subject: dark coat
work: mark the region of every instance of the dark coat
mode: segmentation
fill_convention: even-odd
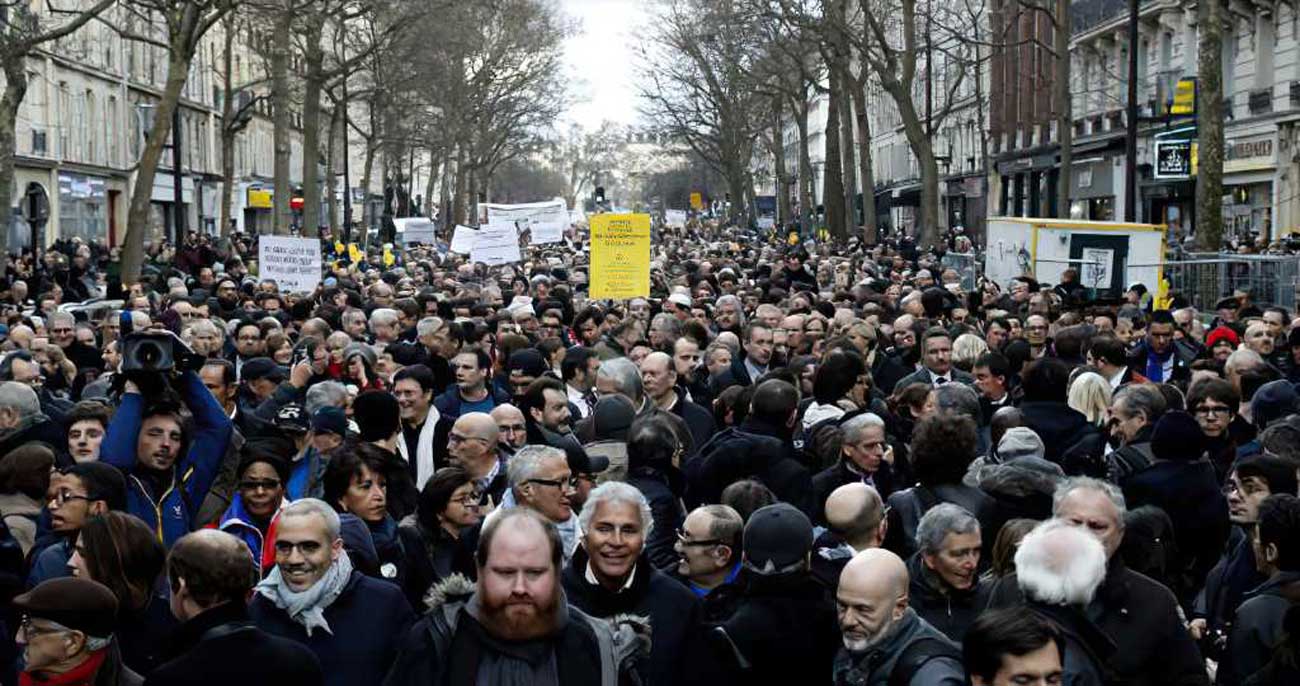
[[[1238,527],[1232,527],[1224,553],[1208,574],[1203,588],[1195,602],[1192,616],[1206,619],[1208,629],[1213,632],[1226,632],[1231,623],[1244,595],[1268,580],[1257,570],[1250,536]]]
[[[55,465],[60,467],[73,465],[73,461],[67,452],[68,443],[66,433],[60,425],[51,419],[45,419],[37,422],[0,442],[0,459],[13,450],[29,443],[38,442],[47,445],[55,453]]]
[[[1289,607],[1300,602],[1300,572],[1285,572],[1275,576],[1246,595],[1236,614],[1229,638],[1228,650],[1220,664],[1217,680],[1219,684],[1235,684],[1262,670],[1274,654],[1275,647],[1284,634],[1283,621]]]
[[[678,557],[675,548],[676,538],[675,533],[683,523],[686,515],[680,501],[680,475],[676,479],[678,492],[674,491],[674,479],[660,470],[646,466],[629,467],[626,482],[640,490],[649,503],[654,524],[650,536],[645,542],[644,558],[659,571],[670,573],[676,568]]]
[[[1175,597],[1167,588],[1145,576],[1127,568],[1117,554],[1109,562],[1105,579],[1087,610],[1088,615],[1118,649],[1106,663],[1118,683],[1129,686],[1208,686],[1209,682],[1200,652],[1183,623]],[[1022,604],[1024,600],[1013,573],[999,581],[991,592],[990,607],[1005,607]]]
[[[812,479],[814,522],[825,525],[825,503],[833,491],[840,486],[852,483],[863,483],[863,476],[850,468],[845,458],[842,456],[834,465],[814,475]],[[894,478],[891,466],[882,461],[879,467],[871,477],[872,484],[883,499],[887,499],[894,491]]]
[[[1024,418],[1024,425],[1035,431],[1045,444],[1045,458],[1060,465],[1070,476],[1085,474],[1098,477],[1105,477],[1105,464],[1103,457],[1105,442],[1100,430],[1087,420],[1085,416],[1062,402],[1038,401],[1021,402],[1020,408]]]
[[[459,387],[453,383],[440,395],[436,396],[433,403],[442,418],[447,418],[454,422],[462,413],[462,400]],[[487,389],[494,406],[510,403],[511,399],[509,393],[502,391],[493,384],[490,384]]]
[[[369,578],[354,570],[342,593],[323,613],[333,633],[315,629],[309,638],[302,625],[292,620],[286,612],[261,595],[255,596],[249,607],[250,616],[259,628],[271,634],[289,639],[307,646],[320,661],[327,686],[363,686],[380,684],[396,655],[397,645],[416,618],[400,587],[388,582]]]
[[[942,582],[937,575],[926,568],[919,552],[909,559],[907,564],[910,577],[909,606],[932,626],[957,643],[961,643],[969,627],[987,605],[990,586],[977,575],[973,587],[964,591],[941,588]]]
[[[741,596],[732,615],[707,634],[707,645],[729,678],[720,683],[743,683],[747,686],[802,684],[829,684],[831,677],[831,662],[840,644],[840,639],[835,609],[826,597],[825,588],[806,572],[776,577],[760,577],[743,570],[739,584]]]
[[[714,376],[711,382],[711,389],[715,398],[727,388],[734,386],[751,386],[755,380],[751,378],[749,371],[744,362],[744,354],[733,355],[731,366]]]
[[[979,520],[982,531],[990,531],[997,514],[995,500],[978,488],[962,484],[940,484],[929,487],[918,486],[895,492],[886,500],[890,510],[888,516],[889,523],[883,547],[887,548],[906,560],[916,552],[916,531],[922,517],[935,505],[942,503],[952,503],[965,509]]]
[[[716,433],[716,426],[711,412],[701,405],[686,400],[684,392],[679,388],[674,389],[677,396],[677,401],[671,410],[673,414],[681,418],[685,423],[691,435],[694,446],[702,446]]]
[[[926,368],[922,367],[921,369],[915,371],[899,380],[896,385],[896,389],[902,389],[913,383],[922,383],[931,386],[932,378],[931,372]],[[974,384],[974,376],[955,367],[950,369],[949,376],[953,382],[961,383],[969,385]]]
[[[1227,502],[1221,491],[1212,464],[1202,457],[1193,461],[1160,461],[1135,474],[1121,484],[1129,510],[1146,505],[1158,506],[1169,516],[1173,524],[1179,559],[1170,561],[1173,565],[1171,572],[1188,576],[1188,589],[1199,589],[1224,548],[1230,531]]]
[[[896,388],[899,381],[911,373],[910,368],[897,356],[882,351],[878,351],[873,362],[871,371],[874,385],[887,395],[892,394]]]
[[[315,655],[298,642],[272,635],[256,627],[248,617],[247,608],[241,603],[228,603],[204,612],[180,626],[172,635],[166,661],[151,673],[146,680],[147,686],[228,686],[235,683],[241,686],[319,686],[324,682],[321,666]]]
[[[779,429],[750,416],[740,427],[730,428],[718,434],[682,467],[687,480],[687,499],[689,507],[718,502],[725,487],[739,480],[757,477],[782,501],[792,504],[811,517],[815,514],[813,510],[811,477],[806,467],[795,457],[794,448]]]
[[[458,541],[440,528],[435,532],[429,532],[417,523],[402,523],[397,532],[406,553],[407,567],[403,587],[408,599],[417,611],[424,609],[424,598],[430,588],[451,574]]]
[[[1174,341],[1173,366],[1169,378],[1161,379],[1160,382],[1167,382],[1185,384],[1191,380],[1190,364],[1197,358],[1197,351],[1190,346],[1179,341]],[[1128,353],[1128,366],[1137,373],[1147,377],[1147,363],[1149,355],[1149,349],[1147,341],[1143,339]]]
[[[643,556],[636,566],[631,587],[618,593],[611,593],[603,587],[586,581],[587,555],[580,547],[562,574],[563,586],[569,603],[591,616],[607,619],[620,614],[630,614],[648,617],[652,633],[652,648],[649,656],[638,669],[649,686],[668,686],[682,683],[687,676],[699,628],[699,603],[694,594],[679,582],[653,568]]]

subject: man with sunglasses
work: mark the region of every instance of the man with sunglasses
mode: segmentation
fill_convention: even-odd
[[[90,517],[104,514],[109,510],[126,510],[126,481],[120,471],[102,462],[84,462],[70,466],[52,476],[47,505],[53,536],[43,541],[39,538],[31,552],[32,568],[27,580],[27,587],[31,588],[44,581],[69,575],[67,564],[81,528]]]

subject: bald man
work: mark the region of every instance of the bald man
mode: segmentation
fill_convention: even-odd
[[[708,442],[715,432],[715,423],[711,412],[701,406],[686,399],[684,390],[677,386],[678,375],[671,356],[663,352],[652,352],[641,362],[640,367],[644,390],[658,409],[677,415],[684,421],[690,433],[694,445],[701,446]]]
[[[908,605],[909,576],[904,561],[892,552],[877,548],[858,553],[843,569],[836,594],[838,615],[843,644],[834,662],[835,683],[904,683],[910,686],[960,686],[966,683],[961,653],[958,646],[916,614]]]
[[[836,488],[827,499],[824,510],[828,528],[815,544],[812,565],[814,575],[834,593],[838,585],[841,573],[847,564],[858,552],[881,547],[887,528],[884,505],[877,489],[862,483],[851,483]]]
[[[496,421],[488,413],[472,412],[460,416],[453,425],[448,436],[448,455],[452,462],[466,470],[474,480],[481,497],[481,504],[499,503],[508,485],[504,459],[498,451],[499,431]]]
[[[525,445],[527,441],[526,422],[522,411],[512,404],[505,403],[497,406],[491,411],[490,415],[497,425],[499,433],[499,449],[505,453],[511,455]]]

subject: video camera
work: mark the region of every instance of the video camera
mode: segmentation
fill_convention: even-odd
[[[149,372],[164,373],[176,370],[192,368],[197,360],[201,362],[201,358],[175,334],[169,331],[144,331],[130,333],[124,336],[120,344],[122,360],[121,372]]]

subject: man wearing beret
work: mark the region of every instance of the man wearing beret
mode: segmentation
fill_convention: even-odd
[[[23,653],[23,668],[19,675],[20,686],[89,686],[102,683],[114,683],[120,686],[140,686],[143,679],[123,665],[113,635],[118,606],[117,599],[111,590],[100,583],[86,579],[69,577],[49,580],[14,599],[13,607],[21,616],[16,640]]]

